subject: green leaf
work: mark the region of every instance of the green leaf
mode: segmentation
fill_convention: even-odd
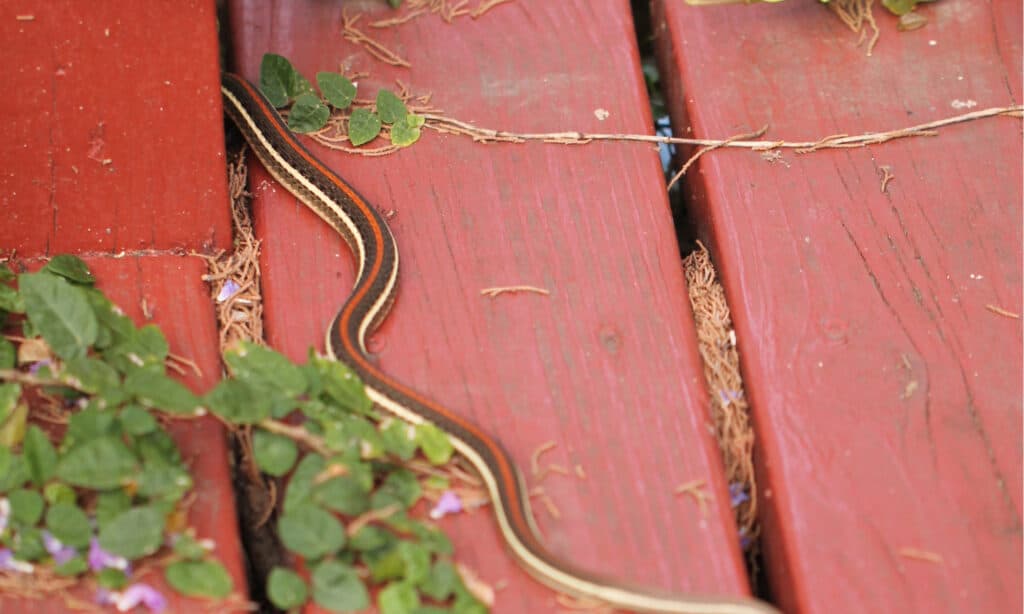
[[[29,480],[28,470],[26,464],[20,455],[12,453],[9,447],[5,446],[0,446],[0,494],[19,487]]]
[[[174,542],[173,546],[173,550],[176,555],[188,560],[201,560],[206,556],[207,550],[195,539],[191,536],[186,534],[180,534]]]
[[[388,3],[391,8],[396,9],[400,7],[403,0],[388,0]]]
[[[353,110],[349,118],[348,137],[353,146],[360,146],[373,140],[380,133],[382,125],[379,116],[365,108],[358,108]]]
[[[432,566],[429,574],[425,580],[419,585],[424,594],[436,601],[446,601],[461,581],[454,566],[450,561],[443,560],[439,560]]]
[[[83,288],[88,301],[99,323],[99,332],[94,346],[98,349],[105,350],[115,344],[122,342],[132,336],[136,330],[133,322],[116,306],[99,291],[94,288]]]
[[[365,552],[362,558],[370,572],[372,579],[376,582],[401,579],[405,571],[405,563],[395,547],[383,550]]]
[[[115,416],[112,412],[102,411],[93,406],[87,408],[71,415],[62,445],[62,449],[69,450],[81,444],[104,436],[120,434],[120,425]]]
[[[13,369],[16,364],[16,349],[13,343],[4,338],[0,337],[0,369]]]
[[[316,477],[321,473],[326,465],[325,459],[321,456],[314,454],[307,454],[299,463],[288,483],[283,504],[283,510],[286,514],[297,509],[310,502]]]
[[[394,534],[389,531],[373,525],[366,525],[361,528],[350,538],[348,547],[358,552],[364,552],[389,548],[394,545],[397,539]]]
[[[179,467],[182,463],[181,455],[176,443],[164,429],[158,428],[152,432],[135,438],[133,442],[133,452],[146,464]]]
[[[882,0],[882,4],[894,15],[901,16],[911,12],[916,6],[918,0]]]
[[[80,575],[88,571],[89,567],[85,557],[80,555],[73,557],[62,564],[54,567],[54,573],[59,576],[66,577],[72,577]]]
[[[313,589],[313,600],[320,606],[332,612],[355,612],[370,606],[369,596],[363,583],[353,567],[337,561],[325,561],[317,566],[313,573],[312,581]]]
[[[57,475],[64,481],[75,486],[104,490],[114,488],[126,482],[135,472],[137,465],[136,458],[129,448],[115,436],[105,436],[80,443],[62,457],[57,466]]]
[[[131,404],[122,409],[119,415],[120,422],[125,432],[136,436],[148,434],[156,430],[159,426],[157,421],[150,412],[138,405]]]
[[[289,102],[296,78],[297,73],[288,59],[276,54],[266,53],[262,58],[260,70],[260,89],[274,107],[279,108],[284,107]]]
[[[19,402],[20,397],[15,399],[12,406],[9,398],[2,398],[10,394],[9,389],[4,390],[0,384],[0,447],[15,447],[21,443],[25,435],[27,425],[28,409],[27,404]],[[20,393],[20,384],[13,384],[18,387]]]
[[[288,125],[291,130],[298,133],[307,133],[314,132],[322,128],[328,121],[330,114],[330,109],[313,93],[304,93],[297,98],[288,116]]]
[[[356,86],[348,79],[342,75],[336,73],[326,72],[318,72],[316,76],[317,83],[322,93],[331,105],[338,109],[345,109],[351,104],[355,97],[357,92]]]
[[[35,484],[41,486],[53,476],[57,462],[57,452],[44,431],[33,425],[28,427],[23,444],[22,453],[29,470],[30,476]]]
[[[234,376],[256,387],[264,386],[276,389],[292,400],[307,392],[308,383],[301,367],[296,365],[283,355],[269,348],[245,341],[234,346],[225,353],[224,358]]]
[[[396,549],[404,564],[404,578],[409,582],[413,584],[419,584],[427,579],[431,570],[431,553],[427,548],[417,543],[409,541],[402,541],[397,544]]]
[[[13,281],[16,277],[16,276],[7,263],[0,263],[0,282],[4,282]]]
[[[380,488],[374,493],[371,504],[374,509],[379,509],[393,503],[399,503],[405,508],[411,507],[421,496],[421,488],[415,476],[411,471],[404,469],[398,469],[391,472],[385,479]]]
[[[22,388],[20,383],[16,382],[8,382],[6,383],[0,383],[0,421],[6,421],[18,405],[21,397]]]
[[[101,530],[108,525],[116,518],[131,507],[131,498],[127,493],[122,490],[113,490],[115,491],[101,492],[97,497],[96,506],[94,512],[98,526]]]
[[[393,93],[387,90],[382,89],[378,93],[376,100],[376,109],[381,121],[385,124],[394,124],[405,117],[408,113],[405,103]]]
[[[412,614],[421,604],[419,596],[415,588],[410,584],[403,582],[393,582],[378,593],[378,606],[381,614]]]
[[[315,486],[313,492],[314,500],[329,509],[350,516],[356,516],[366,511],[369,507],[369,494],[372,483],[367,487],[361,483],[357,476],[349,475],[342,475],[327,480]]]
[[[289,512],[285,512],[278,521],[278,531],[282,542],[286,548],[308,559],[316,559],[335,552],[345,544],[345,532],[339,521],[330,513],[316,506],[307,504]]]
[[[291,610],[304,604],[308,598],[308,589],[305,582],[300,575],[289,569],[277,565],[269,574],[267,582],[267,594],[273,605],[282,610]]]
[[[418,141],[421,135],[421,127],[423,118],[415,115],[409,115],[404,118],[397,121],[393,124],[390,135],[391,140],[393,144],[399,147],[406,147]]]
[[[167,465],[159,465],[147,464],[137,478],[138,495],[148,498],[160,498],[165,500],[176,501],[180,500],[193,484],[191,476],[188,472],[179,467]]]
[[[77,500],[77,496],[73,488],[61,482],[51,482],[44,487],[43,492],[44,497],[48,504],[54,505],[64,503],[71,504],[75,504]]]
[[[80,288],[76,287],[59,277],[43,273],[19,275],[19,286],[25,303],[28,319],[58,356],[67,359],[83,356],[97,338],[99,327],[94,311]]]
[[[62,254],[53,257],[43,268],[43,270],[64,278],[75,283],[87,285],[94,285],[95,279],[85,262],[76,256],[67,254]]]
[[[41,530],[34,528],[26,528],[17,532],[14,537],[13,544],[14,558],[24,561],[37,561],[47,556],[48,554],[43,543]]]
[[[441,465],[447,463],[450,459],[454,451],[450,438],[447,434],[432,424],[428,423],[424,423],[416,426],[416,438],[420,448],[428,460],[435,465]]]
[[[11,510],[11,519],[18,524],[26,527],[30,527],[37,524],[42,516],[45,505],[44,499],[38,491],[26,489],[20,489],[10,492],[7,496]]]
[[[410,460],[416,452],[418,446],[417,427],[400,420],[390,419],[383,423],[380,431],[385,449],[403,460]]]
[[[294,465],[298,456],[298,448],[294,441],[284,436],[258,429],[253,432],[253,452],[256,463],[263,472],[274,477],[280,477],[288,473]]]
[[[193,414],[199,405],[199,400],[188,388],[164,374],[146,369],[137,369],[128,374],[124,382],[124,389],[126,393],[132,396],[141,404],[147,407],[158,409],[171,413],[184,414]]]
[[[68,360],[64,363],[60,379],[73,387],[88,393],[95,394],[116,390],[120,393],[121,379],[117,371],[103,361],[93,358],[84,356]]]
[[[224,379],[204,397],[204,403],[215,413],[230,422],[237,424],[254,424],[271,416],[271,407],[272,399],[270,395],[261,394],[248,383],[238,379]]]
[[[46,515],[46,526],[51,533],[65,545],[77,548],[83,548],[89,545],[92,530],[89,519],[83,510],[73,503],[56,503],[49,508]]]
[[[4,311],[14,313],[25,313],[25,305],[23,297],[18,291],[11,287],[4,284],[0,284],[0,311]]]
[[[111,520],[99,533],[99,542],[101,547],[108,552],[132,560],[154,553],[162,544],[165,521],[164,515],[153,507],[144,506],[132,508],[123,512]]]
[[[457,595],[452,610],[452,614],[488,614],[488,608],[466,591],[462,589]]]
[[[365,387],[360,379],[353,371],[343,364],[336,361],[316,358],[313,362],[321,375],[321,381],[325,394],[339,404],[342,408],[364,414],[369,414],[372,410],[372,403],[365,391]]]
[[[223,566],[218,562],[210,560],[194,561],[178,561],[168,566],[165,572],[165,576],[168,582],[175,590],[184,595],[196,597],[223,598],[229,595],[233,589],[232,579]]]
[[[120,590],[128,585],[128,578],[123,570],[115,568],[108,567],[101,570],[97,575],[97,581],[100,586],[109,590]]]

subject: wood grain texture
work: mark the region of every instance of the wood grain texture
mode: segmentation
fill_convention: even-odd
[[[1021,610],[1021,321],[990,312],[988,304],[1021,314],[1021,122],[1000,118],[949,128],[936,137],[905,140],[867,149],[784,155],[784,163],[769,164],[755,153],[733,151],[710,154],[691,173],[695,216],[713,247],[736,323],[747,386],[758,429],[762,482],[766,489],[766,563],[779,603],[789,612],[1012,612]],[[656,0],[655,24],[678,132],[718,138],[770,124],[769,139],[813,140],[830,135],[896,128],[959,114],[965,104],[981,108],[1021,103],[1021,4],[1013,1],[942,2],[920,8],[930,21],[922,30],[898,34],[893,19],[877,8],[883,36],[870,58],[832,14],[814,3],[699,9]],[[881,167],[890,167],[895,179],[881,191]],[[934,553],[939,561],[915,559],[914,550]]]
[[[116,258],[87,258],[87,263],[97,278],[97,286],[138,325],[152,322],[161,328],[168,340],[172,352],[194,361],[201,371],[201,377],[191,372],[181,379],[196,393],[204,393],[215,385],[221,372],[215,316],[206,285],[200,277],[208,270],[200,258],[165,255]],[[224,428],[213,417],[189,421],[177,421],[168,427],[192,473],[196,498],[189,509],[189,523],[196,531],[197,538],[213,540],[215,546],[213,554],[231,574],[237,594],[247,597],[244,557],[237,529],[237,520],[228,462],[229,454]],[[0,596],[0,613],[33,611],[39,614],[55,614],[74,611],[60,595],[40,600],[22,601]],[[153,585],[168,598],[168,612],[194,612],[208,607],[205,600],[188,599],[176,594],[163,580],[162,571],[141,576],[138,580]],[[77,590],[73,594],[79,599],[91,604],[95,596],[90,590]],[[143,301],[152,317],[147,320],[143,315]]]
[[[0,144],[0,208],[6,218],[0,226],[0,249],[16,249],[23,256],[69,252],[118,252],[124,250],[227,248],[230,244],[230,216],[224,204],[226,197],[220,106],[218,52],[213,3],[200,0],[143,3],[54,1],[43,3],[17,0],[0,4],[0,39],[6,43],[0,78],[7,92],[0,106],[5,135]]]
[[[532,451],[549,440],[559,444],[543,461],[585,468],[587,479],[554,475],[542,483],[562,514],[557,520],[537,504],[540,528],[552,550],[591,569],[633,583],[680,591],[739,593],[747,591],[718,453],[710,430],[691,317],[656,150],[644,145],[484,145],[427,131],[420,143],[387,158],[368,159],[314,149],[376,205],[396,211],[391,221],[402,256],[401,288],[392,314],[369,344],[384,370],[472,418],[505,443],[523,468]],[[525,131],[585,130],[650,132],[651,119],[639,69],[628,2],[521,2],[505,4],[478,20],[464,19],[448,26],[435,16],[372,34],[412,62],[411,70],[388,69],[340,37],[342,10],[373,12],[361,24],[391,13],[379,2],[238,2],[230,4],[237,71],[255,80],[263,52],[283,53],[306,75],[339,68],[372,73],[360,82],[361,97],[374,97],[379,84],[399,78],[454,117],[488,127]],[[270,343],[299,360],[311,344],[322,349],[324,331],[352,284],[352,260],[342,241],[254,164],[252,177],[257,231],[262,239],[266,326]],[[507,555],[486,509],[442,523],[453,532],[458,555],[491,583],[505,582],[495,612],[555,611],[554,595],[527,578]],[[692,501],[672,494],[678,483],[704,478],[714,498],[706,518]],[[479,294],[486,287],[528,284],[550,289],[550,296],[522,294],[489,299]],[[611,113],[602,123],[593,112],[600,107]]]

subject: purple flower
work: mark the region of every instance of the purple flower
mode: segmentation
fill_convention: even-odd
[[[32,363],[29,368],[29,373],[33,375],[38,375],[41,368],[48,366],[52,364],[49,359],[45,359]]]
[[[5,497],[0,498],[0,535],[5,531],[9,521],[11,509],[9,500]]]
[[[122,592],[113,594],[114,602],[117,609],[122,612],[129,611],[141,604],[146,606],[151,612],[158,613],[162,612],[167,606],[166,598],[158,591],[148,584],[140,583],[132,584]]]
[[[734,482],[729,485],[729,493],[731,501],[731,506],[734,508],[751,499],[746,492],[745,487],[742,483]]]
[[[115,568],[129,573],[129,562],[125,558],[108,553],[101,548],[97,538],[93,537],[90,542],[90,547],[88,555],[88,563],[92,571],[99,571],[105,568]]]
[[[460,512],[463,508],[461,500],[455,492],[449,490],[444,492],[434,507],[429,514],[432,519],[438,519],[446,515]]]
[[[227,279],[222,286],[216,298],[217,303],[222,303],[226,301],[236,294],[241,289],[238,283],[231,279]]]
[[[44,530],[42,534],[43,543],[45,548],[57,565],[62,565],[74,557],[78,554],[76,549],[72,547],[66,546],[49,532]]]
[[[10,549],[4,548],[0,550],[0,571],[11,571],[31,574],[34,570],[34,566],[29,563],[15,559],[13,553]]]
[[[739,533],[741,549],[745,551],[749,548],[752,543],[752,540],[747,531],[746,527],[741,527],[738,532]]]

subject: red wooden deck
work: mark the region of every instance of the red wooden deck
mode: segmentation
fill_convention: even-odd
[[[869,149],[784,155],[785,164],[770,164],[748,151],[714,151],[689,172],[694,221],[711,248],[729,296],[758,434],[758,463],[764,495],[766,566],[774,599],[789,613],[1021,611],[1021,322],[989,311],[988,304],[1021,314],[1021,121],[999,117]],[[585,468],[587,478],[550,475],[542,484],[562,516],[536,506],[542,532],[553,550],[592,569],[635,583],[679,591],[748,592],[718,453],[708,430],[707,398],[658,156],[648,144],[486,145],[426,131],[419,144],[383,159],[317,152],[392,217],[403,263],[400,294],[392,314],[370,343],[383,368],[497,433],[523,466],[543,442],[558,442],[544,461]],[[0,8],[0,34],[12,50],[0,73],[11,92],[2,104],[6,138],[0,146],[0,251],[34,259],[68,251],[87,255],[106,291],[137,318],[144,298],[176,351],[197,360],[205,375],[188,383],[205,391],[219,373],[213,311],[200,278],[204,264],[181,253],[230,247],[213,2],[188,3],[10,2]],[[1011,1],[928,4],[926,28],[901,35],[879,11],[883,35],[871,58],[855,46],[855,37],[815,2],[694,9],[676,1],[654,0],[654,26],[677,133],[721,138],[771,123],[769,136],[797,140],[897,127],[956,114],[952,101],[997,106],[1021,102],[1021,6]],[[237,71],[255,80],[263,52],[285,54],[305,74],[338,68],[371,73],[359,83],[363,97],[399,78],[454,118],[512,131],[650,132],[651,121],[627,2],[517,0],[449,26],[433,15],[373,34],[412,62],[411,69],[389,69],[341,37],[342,3],[231,1],[227,24]],[[299,360],[315,345],[352,281],[352,261],[342,241],[253,164],[251,178],[262,258],[267,340]],[[445,519],[460,559],[499,587],[496,613],[558,612],[553,594],[531,580],[508,558],[486,510]],[[199,473],[194,522],[245,588],[222,432],[211,422],[181,434]],[[712,499],[708,514],[672,490],[691,479],[706,479]],[[551,295],[480,296],[482,288],[520,284],[545,287]],[[350,14],[385,15],[385,2],[345,2]],[[885,193],[879,190],[882,165],[896,175]],[[54,599],[36,610],[65,611]],[[22,607],[0,597],[0,612]]]
[[[692,173],[696,217],[719,265],[736,325],[747,386],[757,428],[763,486],[771,491],[765,510],[766,567],[779,605],[791,612],[1021,612],[1021,321],[989,311],[988,304],[1021,314],[1021,121],[1001,118],[947,128],[938,137],[903,140],[872,148],[784,156],[785,164],[769,164],[755,153],[731,151],[706,156]],[[972,100],[981,108],[1021,104],[1021,3],[1010,0],[981,3],[941,2],[921,8],[930,23],[920,30],[898,34],[891,19],[876,10],[884,33],[870,58],[827,9],[811,3],[697,10],[677,2],[657,0],[654,28],[667,70],[675,125],[700,137],[724,137],[770,124],[769,138],[812,141],[828,135],[890,129],[956,115]],[[883,193],[879,172],[885,165],[895,177]],[[938,556],[921,560],[915,550]]]
[[[0,81],[10,90],[3,103],[4,139],[0,147],[0,249],[6,257],[13,250],[31,266],[46,256],[69,252],[84,255],[104,291],[132,317],[142,323],[144,307],[165,333],[173,352],[196,361],[204,376],[184,379],[195,391],[205,391],[215,383],[221,371],[214,311],[202,275],[207,269],[201,260],[182,253],[230,247],[231,232],[224,169],[216,32],[213,7],[206,2],[125,5],[121,3],[9,2],[0,7],[0,38],[6,42],[6,60],[0,70]],[[247,594],[224,431],[212,418],[174,426],[173,433],[194,471],[197,498],[189,513],[198,535],[215,541],[215,553],[233,576],[237,592]],[[0,612],[31,611],[43,613],[69,611],[61,597],[28,604],[0,596]],[[172,598],[168,609],[179,613],[205,607],[200,601]],[[163,587],[158,574],[145,579]]]

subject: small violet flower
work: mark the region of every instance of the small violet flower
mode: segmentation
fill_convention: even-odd
[[[93,537],[90,542],[90,547],[88,555],[88,563],[92,571],[99,571],[105,568],[113,568],[128,572],[129,568],[129,562],[125,558],[108,553],[101,548],[97,538]]]
[[[9,521],[11,509],[10,502],[5,496],[0,499],[0,534],[3,534],[7,527]]]
[[[150,611],[157,614],[164,611],[167,606],[166,598],[158,591],[148,584],[142,583],[137,583],[131,585],[119,593],[110,593],[107,597],[112,604],[116,607],[118,611],[125,612],[129,611],[142,604]]]
[[[34,566],[29,563],[15,559],[13,553],[10,549],[4,548],[0,550],[0,571],[11,571],[20,573],[31,574],[34,570]]]
[[[746,493],[744,484],[737,482],[729,484],[729,493],[732,507],[734,508],[750,500],[750,496]]]
[[[45,359],[32,363],[29,368],[29,373],[33,375],[37,375],[42,367],[48,366],[52,364],[52,363],[49,359]]]
[[[222,303],[226,301],[236,294],[241,289],[238,283],[231,279],[227,279],[222,286],[216,298],[217,303]]]
[[[463,508],[461,500],[455,492],[449,490],[444,492],[434,507],[429,514],[432,519],[438,519],[446,515],[460,512]]]
[[[65,545],[48,531],[43,531],[42,536],[44,547],[51,556],[57,565],[62,565],[74,557],[78,554],[76,549]]]
[[[745,527],[741,527],[738,532],[739,533],[741,549],[745,551],[751,546],[752,540]]]

